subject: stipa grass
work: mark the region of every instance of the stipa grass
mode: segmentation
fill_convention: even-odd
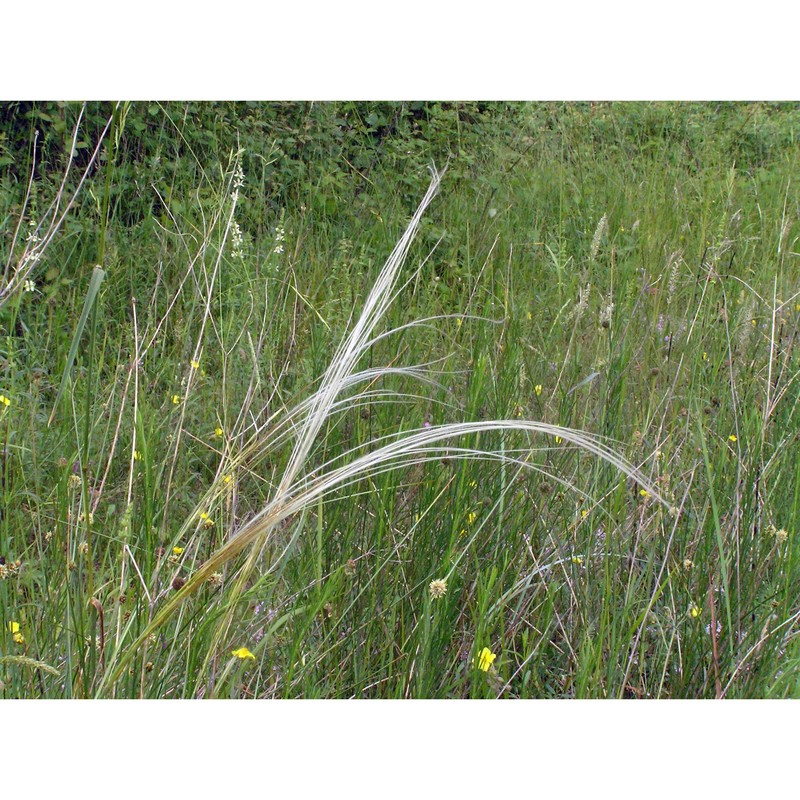
[[[414,433],[394,434],[372,442],[373,448],[362,456],[347,451],[330,462],[310,471],[306,465],[319,433],[329,418],[344,390],[366,379],[354,371],[374,343],[373,333],[397,294],[397,283],[407,254],[423,215],[439,188],[441,177],[434,169],[431,185],[409,224],[380,273],[358,317],[332,359],[315,394],[272,426],[279,431],[291,430],[295,442],[269,504],[206,560],[162,607],[134,642],[122,646],[114,656],[114,666],[100,685],[100,693],[113,686],[140,647],[166,623],[189,595],[193,594],[232,559],[247,549],[251,551],[244,565],[239,570],[222,620],[218,625],[208,654],[215,652],[233,624],[236,606],[271,536],[281,523],[322,503],[326,496],[392,470],[414,467],[442,459],[493,459],[525,468],[526,460],[503,453],[441,444],[486,432],[545,434],[571,443],[611,463],[660,502],[666,502],[647,478],[614,451],[587,434],[558,426],[520,420],[504,420],[431,426]],[[218,505],[227,482],[209,491],[177,536],[182,541],[198,520],[210,520],[208,509]],[[228,474],[236,472],[247,461],[252,470],[253,455],[270,451],[269,433],[243,449],[241,455],[224,467]],[[358,394],[346,401],[342,410],[370,404],[370,395]],[[371,383],[397,370],[371,369],[366,376]],[[280,568],[280,558],[270,569]]]
[[[3,696],[97,696],[146,697],[784,696],[796,694],[798,578],[797,358],[797,152],[777,147],[730,170],[725,141],[695,107],[530,108],[514,124],[515,137],[482,138],[477,161],[452,163],[437,199],[421,217],[403,267],[371,332],[350,338],[382,269],[373,256],[391,251],[403,234],[399,220],[425,188],[408,170],[398,174],[379,158],[361,193],[348,194],[346,184],[314,183],[252,225],[251,195],[269,188],[245,175],[232,212],[237,159],[221,164],[216,185],[208,151],[197,150],[206,168],[176,169],[172,187],[156,182],[164,208],[133,226],[109,204],[105,235],[96,215],[105,206],[78,203],[36,263],[33,291],[19,291],[0,311],[0,433],[3,437],[0,506],[0,649]],[[96,263],[105,270],[52,425],[48,425]],[[340,343],[355,359],[324,387]],[[313,420],[322,420],[303,457],[292,457]],[[603,454],[638,467],[641,480],[625,477]],[[174,612],[129,650],[172,600]],[[240,552],[226,551],[238,531],[253,535]],[[185,592],[194,575],[217,557],[217,567]],[[101,171],[92,192],[119,183]],[[662,134],[639,124],[656,116],[666,125]],[[9,220],[22,207],[1,196]],[[494,656],[487,671],[479,667],[485,649]],[[793,124],[784,110],[769,123]]]

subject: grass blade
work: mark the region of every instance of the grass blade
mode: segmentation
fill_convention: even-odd
[[[48,428],[52,424],[60,401],[67,385],[78,348],[89,313],[95,301],[105,274],[103,269],[98,265],[94,267],[81,315],[75,333],[73,337],[59,388],[48,423]]]

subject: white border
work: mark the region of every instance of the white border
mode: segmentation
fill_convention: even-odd
[[[688,0],[649,4],[627,0],[549,2],[497,0],[479,3],[406,0],[401,3],[341,1],[245,2],[234,0],[221,4],[189,4],[172,0],[143,0],[131,5],[95,0],[41,0],[35,4],[13,3],[3,10],[4,41],[0,53],[0,99],[337,99],[706,100],[800,100],[796,50],[798,4],[764,0],[756,5]]]
[[[796,752],[797,705],[789,702],[615,701],[167,701],[1,702],[0,748],[4,756],[3,790],[10,796],[71,796],[73,789],[89,797],[101,791],[128,798],[140,786],[150,797],[187,796],[196,787],[202,797],[259,797],[285,790],[295,796],[438,798],[462,797],[499,798],[508,790],[525,792],[518,796],[643,796],[673,800],[677,796],[703,796],[706,789],[718,797],[771,796],[785,788]]]

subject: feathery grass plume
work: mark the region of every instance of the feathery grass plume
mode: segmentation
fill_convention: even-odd
[[[366,300],[362,312],[340,344],[313,394],[288,412],[277,412],[256,432],[238,454],[219,466],[220,475],[245,467],[252,470],[265,454],[294,435],[294,444],[286,467],[266,506],[239,529],[196,570],[181,589],[167,599],[135,641],[117,652],[99,690],[101,694],[112,688],[139,647],[174,614],[183,601],[220,570],[222,566],[250,547],[250,553],[229,591],[227,606],[208,653],[207,664],[232,622],[237,600],[245,590],[247,580],[272,532],[289,517],[313,508],[328,495],[381,473],[446,458],[492,460],[538,469],[510,451],[495,452],[458,446],[457,440],[484,431],[508,432],[530,437],[539,434],[558,437],[607,461],[642,486],[657,500],[668,505],[655,486],[631,464],[594,436],[573,429],[520,418],[444,424],[390,434],[373,440],[367,453],[361,445],[309,470],[307,463],[323,427],[334,413],[378,400],[403,400],[403,395],[367,389],[354,397],[341,397],[355,384],[366,382],[368,388],[378,379],[391,374],[426,378],[421,368],[378,367],[356,373],[356,365],[375,343],[393,332],[426,323],[422,319],[373,337],[374,331],[391,303],[407,284],[397,289],[398,277],[424,212],[440,188],[441,174],[432,168],[432,179],[426,194],[381,271]],[[212,507],[226,489],[218,478],[176,535],[177,541],[194,526],[198,512]],[[589,287],[580,297],[585,304]]]
[[[56,677],[61,677],[61,673],[58,670],[46,663],[26,656],[0,656],[0,664],[14,664],[35,669],[41,670]]]
[[[674,295],[677,288],[678,273],[683,260],[682,255],[682,251],[678,250],[671,253],[668,258],[665,270],[669,275],[667,297],[667,305],[671,304]]]
[[[573,322],[577,323],[583,315],[588,307],[589,300],[591,293],[591,283],[587,282],[586,287],[578,286],[578,298],[570,310],[567,314],[565,319],[569,322]]]
[[[604,298],[604,302],[600,309],[599,318],[600,325],[604,328],[609,328],[613,317],[613,313],[615,308],[615,304],[613,300],[613,296],[610,291],[606,298]]]
[[[756,305],[753,296],[748,296],[738,320],[738,324],[739,328],[737,336],[736,347],[737,354],[740,359],[744,356],[748,348],[754,327],[754,316]]]
[[[607,229],[607,216],[605,213],[601,218],[596,227],[591,244],[590,253],[590,257],[593,262],[596,259],[602,239]]]

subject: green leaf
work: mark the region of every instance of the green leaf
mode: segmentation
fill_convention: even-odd
[[[69,351],[61,382],[48,423],[48,427],[52,424],[61,398],[64,392],[69,379],[76,354],[89,313],[95,301],[105,274],[103,269],[99,266],[95,266],[93,271],[84,305]]]

